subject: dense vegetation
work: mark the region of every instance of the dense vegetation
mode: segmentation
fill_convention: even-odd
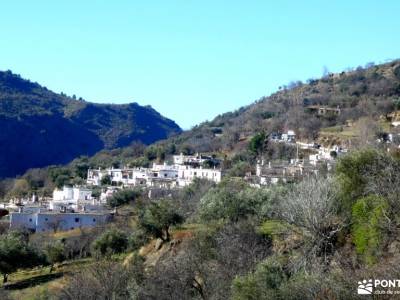
[[[90,103],[75,97],[68,97],[63,94],[57,94],[38,84],[23,79],[19,76],[9,72],[0,72],[0,134],[0,177],[10,177],[22,173],[31,167],[41,167],[54,164],[64,164],[81,155],[92,155],[102,149],[110,149],[129,145],[133,140],[148,144],[180,132],[179,126],[172,121],[165,118],[149,106],[144,107],[135,103],[120,105]]]

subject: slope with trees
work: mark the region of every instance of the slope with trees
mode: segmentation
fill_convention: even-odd
[[[75,97],[68,97],[64,94],[57,94],[40,85],[21,78],[7,70],[6,72],[0,72],[0,177],[13,176],[20,174],[32,167],[41,167],[54,164],[64,164],[81,155],[92,155],[100,150],[126,146],[135,141],[139,141],[145,144],[149,144],[181,132],[179,126],[174,122],[162,116],[150,106],[141,106],[136,103],[118,105],[90,103]]]

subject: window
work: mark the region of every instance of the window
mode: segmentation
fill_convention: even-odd
[[[79,222],[79,218],[75,218],[75,221],[76,223]]]
[[[48,221],[48,218],[45,218],[45,221]]]
[[[32,219],[30,217],[29,222],[32,222]]]
[[[96,220],[97,219],[93,218],[93,222],[96,222]]]

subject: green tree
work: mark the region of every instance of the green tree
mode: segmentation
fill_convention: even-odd
[[[376,262],[377,257],[379,257],[380,251],[382,248],[382,241],[385,233],[384,229],[385,215],[387,214],[388,204],[385,199],[377,196],[372,195],[367,197],[361,198],[353,205],[352,212],[352,225],[351,230],[354,244],[355,244],[357,253],[361,255],[367,264],[372,264]]]
[[[222,181],[219,185],[214,188],[210,189],[200,202],[200,217],[205,221],[222,219],[237,222],[240,218],[245,218],[250,215],[256,215],[259,213],[263,203],[268,202],[269,194],[263,190],[258,190],[249,186],[246,182],[241,179],[235,178],[231,178]]]
[[[112,207],[116,207],[120,206],[124,204],[127,204],[134,201],[141,195],[141,191],[137,189],[124,189],[126,190],[121,190],[115,193],[109,198],[107,200],[107,204]]]
[[[106,231],[101,235],[92,243],[93,251],[102,255],[106,255],[120,253],[124,252],[128,246],[128,238],[126,234],[122,231],[115,229],[111,229]]]
[[[0,272],[3,276],[3,283],[7,283],[8,275],[13,272],[20,268],[27,268],[42,264],[45,262],[44,257],[31,247],[26,240],[22,234],[17,232],[12,232],[0,236]]]
[[[165,200],[150,203],[139,215],[139,222],[140,226],[144,229],[144,231],[150,234],[156,238],[160,238],[164,241],[170,241],[170,234],[169,230],[171,226],[181,224],[184,220],[182,216],[176,212],[173,206],[169,202]]]
[[[50,265],[50,274],[53,270],[54,264],[61,262],[65,260],[64,247],[64,245],[59,241],[51,243],[50,243],[46,246],[44,251],[48,262]]]
[[[158,149],[154,146],[149,146],[151,147],[146,148],[145,153],[144,153],[147,160],[151,161],[157,158],[158,153]]]
[[[259,133],[258,132],[255,136],[254,135],[250,141],[249,145],[249,149],[253,154],[258,155],[262,153],[263,152],[266,140],[266,134],[263,132]]]
[[[355,201],[366,194],[366,187],[370,178],[375,176],[377,172],[384,169],[383,165],[386,165],[391,158],[386,154],[374,149],[363,149],[365,150],[356,151],[341,158],[338,163],[336,168],[336,172],[340,185],[340,199],[341,211],[345,214],[349,214]]]
[[[76,161],[73,162],[72,165],[74,173],[79,177],[83,179],[86,179],[88,170],[90,167],[87,157],[83,157],[85,158],[81,158]]]
[[[112,185],[111,184],[111,179],[110,175],[106,174],[108,175],[103,176],[101,179],[101,185],[106,186]]]
[[[57,188],[61,188],[65,185],[66,185],[70,184],[70,180],[72,176],[71,171],[70,169],[66,168],[56,167],[54,167],[49,169],[49,176],[51,180]]]

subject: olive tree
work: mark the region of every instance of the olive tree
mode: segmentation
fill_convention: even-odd
[[[175,208],[171,205],[169,201],[165,200],[150,203],[145,209],[143,209],[139,215],[139,225],[149,234],[164,241],[170,241],[170,234],[169,230],[171,226],[176,225],[183,223],[184,219],[181,215],[176,212]]]

